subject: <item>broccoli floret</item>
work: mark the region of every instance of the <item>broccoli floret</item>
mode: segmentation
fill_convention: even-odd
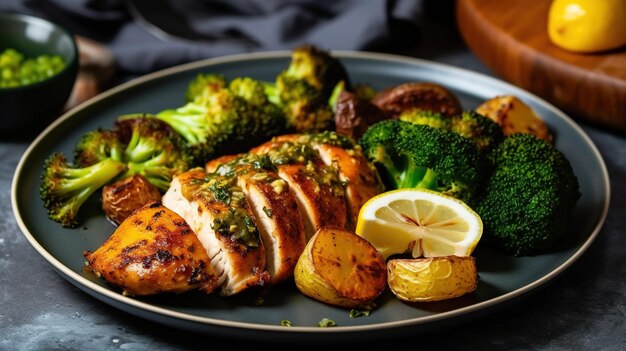
[[[504,138],[504,134],[501,126],[489,118],[471,110],[465,111],[459,116],[453,116],[451,130],[471,139],[476,143],[480,150],[489,151],[502,142]]]
[[[265,93],[265,87],[262,82],[258,82],[250,78],[238,78],[229,83],[220,76],[210,75],[201,75],[189,85],[187,97],[194,99],[177,108],[167,109],[147,117],[159,119],[167,123],[183,137],[193,152],[196,162],[200,164],[225,152],[236,153],[244,151],[257,144],[286,131],[286,120],[281,108],[271,103]],[[121,120],[138,116],[136,115],[120,116]]]
[[[387,190],[402,188],[424,188],[434,190],[460,199],[469,203],[480,187],[488,172],[487,163],[475,143],[468,139],[450,131],[398,120],[386,120],[372,124],[359,141],[367,158],[377,167]]]
[[[62,153],[56,153],[49,157],[45,164],[40,186],[40,196],[49,212],[49,217],[67,227],[75,227],[78,223],[76,216],[80,207],[96,190],[114,181],[138,174],[142,175],[162,192],[166,191],[174,175],[181,173],[192,167],[192,156],[182,137],[164,122],[157,119],[141,118],[118,120],[112,130],[99,129],[85,133],[76,145],[74,152],[74,163],[70,164]]]
[[[74,154],[74,159],[77,165],[84,167],[89,166],[103,160],[110,158],[117,161],[123,162],[124,156],[124,146],[120,140],[118,134],[111,130],[100,128],[96,130],[87,132],[81,138],[75,147]]]
[[[221,89],[226,87],[227,83],[226,79],[223,75],[219,74],[211,73],[199,73],[188,85],[187,90],[185,94],[185,102],[192,102],[210,92]]]
[[[136,118],[117,121],[114,129],[124,147],[122,162],[126,162],[127,170],[122,176],[123,178],[138,174],[142,175],[153,185],[163,192],[168,189],[171,181],[174,176],[185,171],[194,166],[193,157],[181,136],[164,122],[158,119],[142,118]]]
[[[431,111],[425,110],[416,109],[412,109],[399,114],[401,115],[397,118],[403,121],[410,122],[415,124],[426,125],[435,128],[450,130],[452,127],[452,120],[450,116],[444,116],[443,114]]]
[[[494,170],[475,206],[476,212],[481,216],[484,226],[484,241],[515,256],[532,255],[553,248],[566,234],[576,204],[581,195],[578,181],[567,158],[553,144],[529,134],[515,134],[505,138],[502,144],[493,150],[489,156],[494,165]]]
[[[234,133],[234,130],[238,123],[238,116],[243,104],[241,99],[237,99],[226,87],[227,83],[222,76],[201,74],[191,82],[186,95],[186,99],[194,99],[179,107],[163,110],[155,114],[146,114],[145,117],[160,119],[168,124],[183,137],[193,152],[197,163],[201,163],[217,153],[217,148]],[[117,120],[132,119],[144,114],[121,115]]]
[[[127,167],[126,172],[119,179],[138,174],[143,175],[152,184],[162,191],[166,191],[173,176],[195,166],[193,154],[186,144],[183,138],[166,123],[157,119],[141,117],[135,118],[125,118],[117,120],[113,130],[100,129],[85,133],[76,145],[74,153],[76,164],[82,167],[86,167],[96,162],[109,158],[124,163]]]
[[[334,129],[334,113],[326,100],[322,99],[317,91],[310,86],[304,81],[279,78],[277,82],[277,86],[280,93],[280,98],[288,122],[288,126],[296,132],[304,133],[309,132],[316,132]]]
[[[277,102],[283,107],[290,127],[297,132],[316,132],[334,129],[334,114],[329,104],[329,100],[333,91],[338,84],[343,84],[347,90],[351,89],[349,77],[342,63],[328,52],[312,46],[306,45],[293,50],[289,66],[276,77],[275,88],[268,87],[268,92],[273,95],[272,100]]]
[[[340,61],[329,52],[310,45],[304,45],[293,50],[291,56],[291,61],[287,69],[281,75],[284,77],[299,80],[303,80],[317,91],[323,99],[328,99],[336,85],[343,81],[346,86],[346,89],[351,90],[351,84],[346,69]]]
[[[445,116],[439,113],[428,111],[416,110],[413,110],[402,113],[398,119],[417,124],[424,124],[432,127],[449,130],[457,133],[474,141],[481,151],[488,152],[503,141],[504,135],[502,128],[495,122],[489,118],[470,110],[462,112],[460,115],[451,116]]]
[[[244,143],[241,148],[249,148],[263,141],[268,140],[272,137],[287,132],[287,121],[284,113],[280,106],[271,101],[267,94],[265,83],[248,77],[239,77],[231,81],[229,88],[232,93],[246,101],[246,112],[251,115],[251,125],[252,129],[243,131],[240,142]]]
[[[125,171],[126,167],[124,163],[108,158],[104,159],[86,167],[77,167],[69,163],[63,154],[58,152],[52,154],[45,162],[41,177],[40,196],[44,203],[44,207],[48,210],[48,217],[66,227],[74,228],[78,225],[77,215],[81,206],[93,193]]]

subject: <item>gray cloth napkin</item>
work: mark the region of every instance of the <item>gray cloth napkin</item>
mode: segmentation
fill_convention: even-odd
[[[143,74],[163,68],[201,59],[239,53],[274,50],[289,50],[301,44],[312,44],[328,50],[347,50],[390,51],[407,39],[416,42],[419,35],[420,0],[179,0],[3,0],[0,4],[0,11],[25,13],[49,19],[75,33],[105,44],[114,54],[120,70],[129,74]]]

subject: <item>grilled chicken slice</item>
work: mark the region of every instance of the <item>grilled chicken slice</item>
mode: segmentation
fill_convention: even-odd
[[[244,191],[249,205],[255,217],[266,250],[267,264],[267,269],[271,276],[270,284],[274,285],[292,278],[296,263],[307,242],[302,219],[297,203],[286,182],[273,170],[273,166],[262,156],[246,155],[238,158],[222,157],[207,164],[207,168],[225,176],[235,176],[237,180],[237,185]],[[216,165],[222,160],[233,160],[220,166]],[[270,169],[262,168],[263,164],[268,165]]]
[[[299,208],[303,217],[304,226],[307,240],[320,228],[331,227],[345,228],[347,220],[347,211],[344,200],[344,190],[339,182],[336,174],[326,167],[322,169],[315,167],[310,163],[306,165],[282,165],[277,167],[278,174],[282,179],[286,181],[295,196]]]
[[[259,235],[254,216],[248,207],[244,194],[239,187],[233,185],[231,179],[207,173],[203,169],[197,168],[180,174],[172,180],[170,187],[163,197],[163,204],[183,217],[195,232],[206,251],[216,272],[220,286],[220,295],[227,296],[237,294],[251,287],[263,286],[269,282],[270,276],[265,268],[266,264],[265,248]]]
[[[345,186],[345,200],[347,208],[348,218],[347,229],[355,229],[359,212],[364,203],[372,197],[380,193],[383,189],[382,183],[377,172],[367,160],[358,146],[350,143],[346,140],[342,140],[334,134],[314,134],[288,134],[279,136],[257,147],[252,152],[261,153],[270,153],[285,147],[285,145],[297,144],[306,145],[315,151],[315,156],[320,158],[323,164],[336,170],[340,180]]]
[[[206,172],[211,173],[215,172],[220,166],[245,155],[241,154],[237,154],[239,155],[224,155],[208,161],[205,166],[205,168]]]
[[[334,168],[325,165],[315,150],[307,145],[293,142],[298,137],[294,134],[277,138],[253,148],[250,153],[260,155],[268,155],[272,162],[276,167],[278,175],[285,181],[295,196],[304,224],[307,240],[319,229],[325,227],[334,227],[345,228],[347,221],[347,211],[344,199],[345,190]]]
[[[92,252],[86,251],[84,255],[90,268],[107,282],[123,289],[125,294],[136,295],[147,295],[161,293],[178,293],[198,289],[207,293],[214,291],[218,285],[217,276],[204,249],[195,234],[182,217],[165,207],[159,201],[149,203],[133,212],[98,249]]]
[[[313,145],[326,165],[333,166],[338,170],[339,178],[345,185],[345,197],[348,213],[348,222],[347,229],[355,230],[360,209],[369,199],[377,195],[383,190],[382,186],[382,182],[379,178],[377,172],[362,153],[360,149],[347,149],[327,143],[322,143]]]

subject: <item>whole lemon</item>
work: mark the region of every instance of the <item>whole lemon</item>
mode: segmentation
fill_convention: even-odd
[[[559,47],[576,52],[595,52],[613,49],[626,45],[626,0],[553,0],[549,9],[548,24],[548,32],[550,40]]]

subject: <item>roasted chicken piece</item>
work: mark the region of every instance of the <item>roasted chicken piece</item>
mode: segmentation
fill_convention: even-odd
[[[217,162],[210,162],[207,166],[207,171],[215,171],[220,175],[237,177],[237,184],[243,191],[256,220],[266,252],[267,262],[267,269],[271,276],[271,284],[277,284],[293,277],[294,267],[307,242],[302,219],[296,200],[287,183],[281,179],[266,156],[257,156],[249,154],[238,157],[220,157],[221,161],[230,160],[215,169]]]
[[[347,221],[347,211],[344,199],[345,190],[335,169],[324,164],[317,153],[310,146],[276,139],[253,148],[249,153],[257,155],[268,155],[271,161],[276,167],[279,177],[283,179],[295,196],[302,218],[307,239],[311,237],[318,229],[330,226],[334,227],[345,228]]]
[[[99,248],[92,252],[83,252],[89,268],[109,283],[122,288],[125,294],[136,295],[147,295],[161,293],[179,293],[197,289],[209,293],[215,290],[218,284],[217,276],[204,249],[195,234],[182,217],[165,207],[157,200],[138,209],[129,216]]]
[[[175,176],[169,188],[163,197],[163,204],[183,217],[195,232],[210,258],[218,279],[219,291],[222,296],[231,296],[252,287],[264,286],[270,281],[270,275],[266,268],[265,246],[260,238],[256,220],[247,203],[242,189],[234,184],[232,177],[225,177],[207,172],[200,168],[196,168]]]

